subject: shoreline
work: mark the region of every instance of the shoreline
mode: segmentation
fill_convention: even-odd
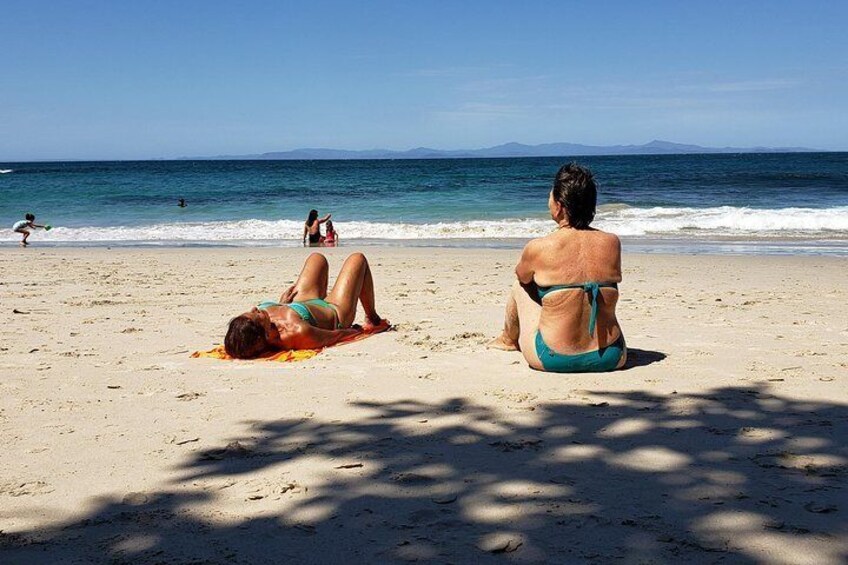
[[[623,252],[633,254],[665,254],[739,256],[824,256],[843,257],[848,256],[848,237],[828,239],[781,238],[777,237],[743,238],[729,236],[720,238],[639,237],[621,236]],[[194,241],[165,240],[161,241],[129,241],[57,242],[32,239],[29,248],[50,249],[284,249],[304,248],[297,240],[286,241],[274,240]],[[419,248],[520,250],[530,240],[515,238],[445,238],[441,239],[345,239],[341,243],[340,249],[376,249],[385,248],[414,249]],[[20,248],[18,241],[0,241],[0,250]],[[334,249],[329,247],[308,247],[313,250]]]
[[[396,330],[325,351],[303,363],[231,362],[188,357],[221,342],[229,318],[291,283],[310,249],[233,248],[36,248],[24,253],[0,249],[3,303],[9,322],[0,327],[0,433],[6,439],[0,465],[0,561],[38,563],[114,560],[153,563],[165,561],[328,562],[368,563],[403,560],[499,563],[506,557],[523,562],[582,562],[638,559],[657,562],[738,561],[837,564],[848,552],[843,503],[848,485],[848,301],[843,258],[815,256],[699,256],[625,253],[618,315],[630,349],[628,369],[606,374],[553,375],[530,370],[520,354],[484,349],[500,329],[517,250],[364,247],[374,272],[378,310]],[[330,260],[332,282],[351,247],[320,249]]]

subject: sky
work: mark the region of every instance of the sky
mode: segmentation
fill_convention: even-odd
[[[447,149],[486,147],[512,141],[529,144],[567,142],[602,145],[643,143],[656,139],[712,146],[800,146],[848,151],[848,2],[840,1],[513,1],[287,1],[2,0],[0,42],[0,161],[67,159],[136,159],[249,154],[309,147],[402,150],[420,146]]]

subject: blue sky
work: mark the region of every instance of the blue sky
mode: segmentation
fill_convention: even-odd
[[[0,160],[63,159],[135,159],[262,152],[307,147],[408,149],[412,147],[473,148],[513,141],[532,144],[561,141],[592,144],[643,143],[655,138],[707,145],[795,145],[848,151],[848,2],[712,1],[706,2],[499,2],[422,1],[290,2],[3,0],[0,40]]]

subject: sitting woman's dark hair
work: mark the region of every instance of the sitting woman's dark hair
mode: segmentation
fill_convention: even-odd
[[[264,328],[260,323],[243,314],[234,318],[230,321],[224,343],[225,350],[227,354],[234,358],[241,359],[249,359],[256,356],[266,349],[267,345],[267,340]]]
[[[553,198],[563,206],[570,226],[577,229],[587,229],[594,218],[596,209],[597,195],[596,185],[591,171],[574,163],[570,163],[561,167],[557,173],[553,186]]]
[[[312,209],[309,213],[306,222],[306,226],[310,226],[317,220],[318,216],[318,211],[314,209]]]
[[[34,221],[35,219],[35,215],[31,213],[27,213],[24,218],[28,221]]]

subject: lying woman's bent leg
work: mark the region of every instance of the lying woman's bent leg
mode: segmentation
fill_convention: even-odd
[[[303,267],[294,285],[294,289],[296,293],[293,298],[296,300],[307,300],[317,298],[325,298],[327,294],[328,281],[329,275],[329,265],[325,256],[319,253],[311,253],[304,263]]]
[[[347,258],[331,291],[327,297],[328,301],[337,307],[339,319],[342,327],[348,327],[355,322],[357,300],[361,303],[367,319],[366,327],[379,325],[382,320],[375,310],[375,294],[372,274],[367,260],[362,253],[354,253]]]

